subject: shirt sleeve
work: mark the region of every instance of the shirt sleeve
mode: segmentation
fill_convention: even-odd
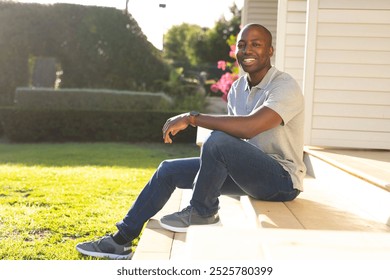
[[[237,81],[235,81],[232,85],[228,93],[227,98],[227,107],[228,115],[231,116],[235,114],[234,111],[234,105],[236,97],[236,87]]]
[[[283,125],[286,125],[290,120],[304,109],[304,101],[302,93],[300,87],[292,77],[288,76],[289,77],[283,77],[281,81],[277,82],[275,86],[270,89],[267,95],[267,97],[263,105],[273,110],[280,115],[283,121]]]

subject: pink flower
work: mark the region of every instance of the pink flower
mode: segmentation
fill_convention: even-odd
[[[236,45],[231,45],[230,48],[229,56],[235,59],[236,57]]]
[[[218,69],[220,69],[224,71],[226,70],[226,61],[221,60],[219,61],[218,62],[218,67],[217,65]]]
[[[238,79],[238,75],[227,72],[221,76],[220,80],[211,86],[210,88],[213,92],[217,93],[219,91],[223,93],[222,97],[226,102],[227,100],[227,95],[234,81]]]
[[[238,79],[239,67],[236,60],[234,63],[233,63],[220,60],[217,65],[218,69],[222,69],[224,71],[229,70],[229,72],[225,72],[220,78],[217,82],[212,85],[211,84],[210,90],[216,93],[221,92],[222,94],[222,99],[226,101],[227,101],[227,96],[234,81]],[[230,49],[229,56],[235,59],[236,57],[236,45],[230,39],[228,40],[232,42],[228,42],[230,46]]]
[[[210,88],[211,91],[215,93],[217,93],[219,91],[219,87],[217,83],[213,84],[212,84]]]

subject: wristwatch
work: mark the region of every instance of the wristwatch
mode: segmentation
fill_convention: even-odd
[[[197,117],[201,114],[197,111],[193,111],[189,112],[189,121],[191,126],[196,127],[195,121],[196,117]]]

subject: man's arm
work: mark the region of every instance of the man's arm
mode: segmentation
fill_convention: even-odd
[[[222,131],[236,137],[247,139],[251,138],[264,131],[274,128],[282,123],[282,119],[278,113],[271,109],[263,106],[246,116],[227,116],[223,115],[219,116],[214,115],[202,114],[196,117],[192,125],[199,126],[209,129]],[[190,123],[189,113],[185,113],[169,119],[165,124],[163,128],[163,138],[165,143],[172,143],[172,139],[170,138],[170,134],[175,135],[180,131],[186,129]]]

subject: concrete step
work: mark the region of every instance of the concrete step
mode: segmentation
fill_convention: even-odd
[[[189,229],[187,235],[186,250],[183,250],[180,260],[216,260],[220,261],[241,260],[308,260],[312,261],[317,260],[366,260],[370,261],[375,260],[390,260],[390,234],[381,232],[338,231],[316,230],[263,228],[249,229],[237,229],[196,227]]]
[[[137,260],[158,260],[181,259],[187,250],[187,233],[175,233],[162,229],[158,221],[163,216],[178,211],[188,206],[192,194],[192,190],[175,190],[173,196],[161,211],[148,222],[143,232],[135,253],[132,259]],[[208,228],[220,228],[220,227],[233,229],[238,227],[240,228],[253,229],[257,227],[256,221],[247,215],[242,206],[241,197],[227,196],[220,196],[220,209],[219,213],[221,221],[218,225],[206,227]]]

